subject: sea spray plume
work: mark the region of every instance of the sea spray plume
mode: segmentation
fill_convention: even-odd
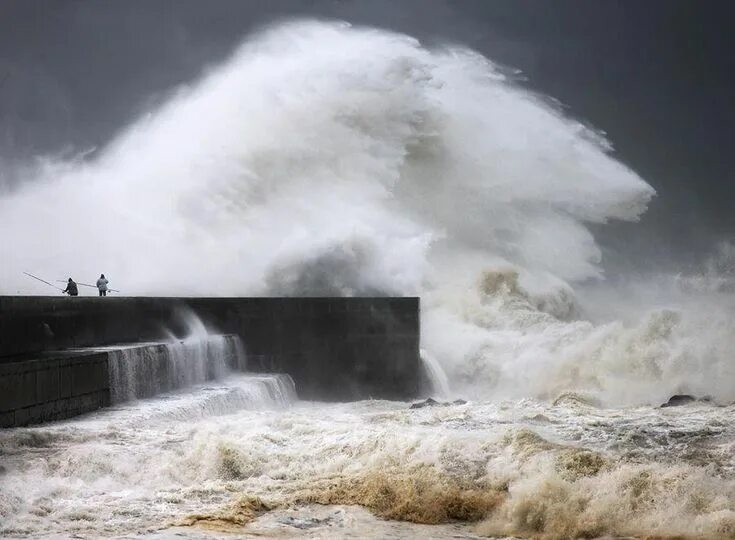
[[[441,361],[456,394],[475,399],[513,399],[530,396],[551,400],[569,391],[590,395],[606,406],[650,404],[659,405],[675,394],[689,394],[700,397],[710,396],[720,405],[735,401],[735,369],[730,361],[735,331],[735,298],[668,295],[646,307],[634,294],[635,289],[628,290],[632,313],[629,321],[613,320],[597,323],[582,319],[568,320],[562,317],[565,295],[558,296],[549,306],[537,303],[537,295],[522,289],[515,291],[506,287],[489,291],[479,287],[430,292],[423,301],[422,345]],[[595,298],[599,304],[620,295],[627,291],[612,289]]]
[[[41,292],[19,278],[26,267],[48,276],[73,269],[75,275],[95,275],[100,267],[115,269],[116,281],[132,294],[414,294],[424,296],[424,347],[457,383],[475,380],[475,394],[550,395],[570,384],[597,385],[596,378],[556,377],[568,363],[568,345],[597,335],[594,326],[558,309],[575,305],[569,283],[599,276],[600,252],[585,224],[613,219],[637,220],[654,191],[637,175],[613,159],[603,138],[513,83],[486,58],[463,48],[427,49],[411,37],[341,24],[305,21],[276,26],[248,40],[228,61],[126,130],[91,162],[58,165],[53,176],[43,175],[12,196],[0,199],[0,288]],[[485,271],[499,268],[517,272],[522,295],[509,291],[481,292],[475,285]]]
[[[58,268],[116,267],[118,279],[134,292],[193,292],[244,293],[263,292],[274,269],[300,259],[310,261],[319,253],[349,250],[359,243],[370,260],[358,257],[357,287],[419,293],[428,274],[433,244],[441,237],[460,260],[477,251],[482,262],[500,257],[568,279],[592,276],[599,253],[582,222],[636,218],[652,192],[647,185],[611,158],[589,132],[510,83],[486,60],[466,50],[430,51],[409,37],[339,24],[302,22],[276,27],[247,42],[228,62],[128,129],[93,163],[61,170],[56,178],[32,182],[24,193],[3,201],[3,232],[25,247],[8,254],[3,283],[15,283],[14,266],[22,262],[54,274]],[[60,243],[71,236],[81,245],[72,250]],[[90,222],[104,224],[99,231],[87,229]]]
[[[119,282],[125,282],[131,292],[243,293],[264,291],[266,278],[280,261],[311,257],[316,252],[349,244],[355,235],[366,236],[383,258],[363,268],[369,282],[397,282],[394,289],[416,289],[428,233],[383,207],[403,154],[406,139],[414,138],[412,112],[421,101],[421,85],[408,81],[396,90],[383,81],[385,72],[393,69],[394,56],[405,57],[422,53],[412,39],[370,31],[352,31],[342,26],[307,24],[277,29],[244,46],[227,64],[153,114],[138,121],[117,139],[93,165],[74,168],[53,180],[37,182],[17,197],[3,201],[3,231],[25,248],[8,253],[3,283],[13,283],[15,261],[23,260],[35,268],[56,272],[58,267],[74,267],[85,273],[103,263],[115,267]],[[90,222],[104,224],[99,231],[87,229]],[[76,240],[75,250],[65,245],[71,237]],[[405,75],[399,69],[393,78]]]

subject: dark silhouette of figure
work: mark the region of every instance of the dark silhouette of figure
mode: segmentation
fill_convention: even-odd
[[[101,274],[100,278],[97,280],[96,285],[99,291],[99,296],[101,297],[106,296],[106,295],[108,288],[107,289],[108,280],[105,278],[104,274]]]
[[[70,296],[78,296],[78,289],[77,284],[71,279],[73,278],[69,278],[67,286],[63,293],[67,293]]]

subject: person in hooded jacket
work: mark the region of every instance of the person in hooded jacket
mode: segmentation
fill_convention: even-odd
[[[107,285],[109,281],[105,278],[104,274],[101,274],[100,278],[97,280],[96,285],[99,291],[99,297],[106,296],[106,294],[108,289]]]

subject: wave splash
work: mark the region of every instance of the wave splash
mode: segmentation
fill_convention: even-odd
[[[50,162],[21,190],[0,200],[0,286],[4,292],[48,293],[22,280],[24,268],[55,278],[107,272],[127,294],[316,295],[404,294],[424,298],[424,348],[447,372],[456,391],[484,397],[551,397],[568,389],[599,392],[608,403],[623,404],[665,399],[691,374],[717,375],[724,369],[718,347],[682,349],[683,317],[667,310],[641,316],[632,325],[591,323],[579,308],[573,284],[600,277],[600,251],[586,225],[639,218],[654,193],[649,185],[610,155],[611,148],[604,137],[564,115],[548,101],[518,87],[507,73],[479,54],[460,47],[428,48],[408,36],[336,23],[301,21],[270,28],[243,44],[228,61],[125,130],[93,162]],[[734,387],[707,389],[718,400],[735,400]]]

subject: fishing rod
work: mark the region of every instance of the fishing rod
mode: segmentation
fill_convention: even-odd
[[[27,272],[22,273],[30,277],[48,285],[54,288],[55,289],[63,292],[63,291],[60,287],[55,286],[51,283],[36,276]]]
[[[88,284],[77,282],[76,281],[77,285],[79,285],[97,289],[98,287],[95,285]],[[120,292],[119,290],[108,288],[107,291],[114,292]],[[65,283],[65,281],[63,280],[57,280],[55,281]]]

